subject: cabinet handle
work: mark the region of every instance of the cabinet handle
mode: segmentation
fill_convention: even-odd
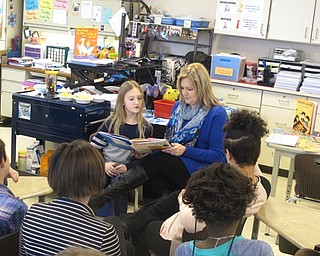
[[[286,127],[288,126],[284,123],[279,123],[277,122],[275,123],[277,127]]]
[[[307,38],[307,35],[308,27],[305,28],[304,38]]]
[[[238,95],[234,94],[228,94],[228,98],[231,98],[238,99]]]
[[[261,25],[260,32],[261,36],[264,36],[263,31],[263,22]]]
[[[278,100],[279,104],[284,105],[289,105],[290,102],[287,100]]]

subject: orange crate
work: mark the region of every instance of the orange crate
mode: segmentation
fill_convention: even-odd
[[[154,115],[155,117],[168,118],[166,119],[170,118],[172,109],[175,103],[175,101],[167,100],[155,100],[154,103]]]

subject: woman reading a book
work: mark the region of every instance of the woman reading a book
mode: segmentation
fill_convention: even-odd
[[[184,230],[191,234],[192,239],[194,238],[195,226],[195,219],[190,207],[182,201],[184,190],[178,190],[155,202],[144,206],[132,215],[127,215],[121,216],[123,222],[126,227],[126,233],[128,237],[132,237],[132,241],[135,247],[136,255],[144,256],[149,255],[149,250],[153,251],[157,256],[173,255],[178,245],[181,244]],[[266,129],[267,123],[256,113],[245,110],[241,110],[231,114],[230,119],[224,128],[225,133],[224,146],[226,153],[228,163],[234,168],[244,175],[251,179],[255,187],[256,198],[246,208],[245,216],[249,216],[255,214],[266,201],[267,197],[270,192],[270,182],[263,177],[257,163],[258,158],[260,154],[261,138],[269,131]],[[205,227],[205,222],[197,222],[197,226],[196,231],[202,231]]]
[[[100,128],[99,131],[101,131],[125,136],[130,139],[141,138],[147,138],[152,136],[152,126],[143,115],[144,105],[143,93],[139,84],[132,80],[130,80],[123,83],[119,90],[114,112],[106,120]],[[105,161],[105,171],[108,177],[107,184],[110,184],[110,179],[117,179],[121,173],[126,172],[131,166],[135,164],[135,160],[143,157],[136,152],[128,150],[122,150],[107,143],[101,134],[97,133],[91,140],[91,145],[100,150],[104,157]],[[114,200],[114,214],[117,215],[127,212],[127,197],[125,195],[120,198]]]
[[[173,108],[171,116],[166,129],[165,138],[171,143],[172,147],[165,149],[160,153],[147,156],[143,158],[136,164],[123,173],[119,179],[108,186],[102,193],[106,200],[116,197],[144,184],[144,196],[153,199],[160,198],[165,190],[173,191],[179,189],[184,188],[191,174],[203,167],[219,161],[226,162],[223,146],[224,133],[223,128],[227,120],[227,115],[225,110],[219,103],[212,91],[212,86],[208,72],[202,64],[198,63],[194,63],[185,67],[181,72],[178,78],[177,87],[180,92],[180,100],[176,102]],[[99,204],[99,196],[93,199],[98,207]],[[100,196],[100,205],[104,199]]]

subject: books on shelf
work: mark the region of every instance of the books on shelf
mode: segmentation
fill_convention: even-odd
[[[110,133],[100,131],[99,134],[102,135],[105,140],[109,143],[121,149],[128,150],[135,149],[138,153],[143,154],[150,154],[155,152],[159,152],[163,149],[170,147],[171,147],[170,143],[165,139],[151,138],[143,139],[137,138],[139,139],[130,139],[124,136],[112,134]]]
[[[272,143],[287,146],[292,146],[292,147],[296,146],[297,143],[300,137],[296,135],[281,134],[277,134],[273,133],[274,134],[270,134],[268,138],[266,139],[266,143]]]
[[[312,134],[314,131],[315,121],[317,113],[318,103],[306,99],[300,98],[298,98],[296,104],[296,108],[295,115],[293,123],[293,129],[301,132],[305,134]]]

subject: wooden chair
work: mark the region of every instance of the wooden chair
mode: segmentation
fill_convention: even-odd
[[[0,237],[0,246],[1,256],[3,252],[4,254],[2,255],[9,256],[19,256],[19,237],[20,231],[16,231],[16,232],[10,234],[2,237]]]

